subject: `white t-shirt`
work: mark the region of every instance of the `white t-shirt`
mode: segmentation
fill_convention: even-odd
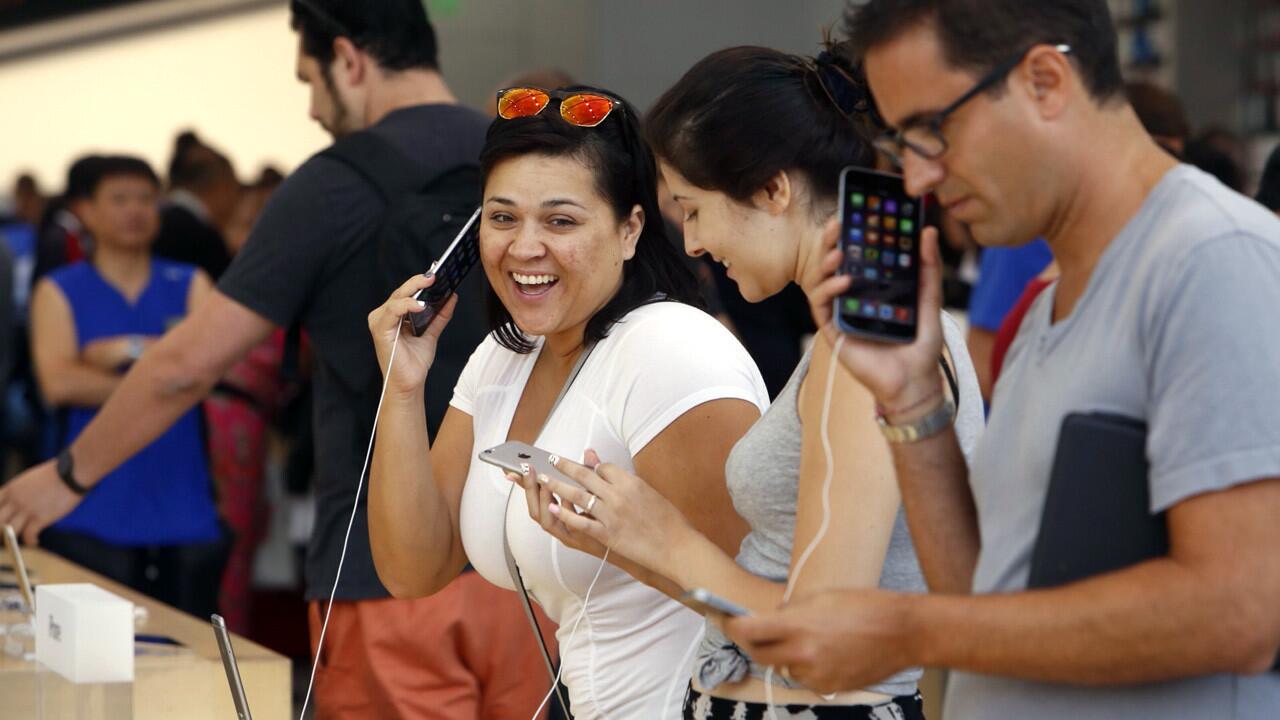
[[[460,533],[469,561],[488,582],[514,590],[502,545],[504,517],[510,545],[529,593],[557,624],[565,682],[576,718],[677,718],[703,623],[698,615],[611,565],[604,567],[572,644],[569,634],[582,609],[582,600],[602,561],[566,547],[530,519],[523,491],[511,492],[512,484],[496,467],[472,460],[461,500]],[[684,304],[662,301],[633,310],[598,343],[534,445],[570,459],[581,459],[586,449],[594,448],[603,460],[634,472],[634,457],[672,422],[697,405],[724,398],[747,400],[764,412],[769,394],[752,359],[733,335],[708,314]],[[474,445],[471,456],[506,441],[511,420],[542,345],[526,356],[506,350],[490,336],[477,348],[460,377],[451,405],[473,418]],[[543,673],[541,667],[509,668],[508,672]]]

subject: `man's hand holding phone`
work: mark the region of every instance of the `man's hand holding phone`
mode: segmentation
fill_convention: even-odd
[[[935,409],[934,396],[940,401],[944,390],[938,364],[943,345],[943,334],[940,317],[942,301],[942,273],[937,229],[929,226],[921,233],[919,297],[916,338],[909,344],[887,343],[847,334],[839,353],[840,362],[874,394],[890,422],[897,424],[915,421]],[[824,246],[838,245],[824,257],[820,270],[825,279],[811,290],[809,299],[815,322],[826,340],[834,345],[841,334],[834,321],[833,310],[836,299],[848,291],[852,282],[850,275],[836,274],[844,262],[844,252],[834,240],[841,234],[841,220],[835,217],[825,229]]]

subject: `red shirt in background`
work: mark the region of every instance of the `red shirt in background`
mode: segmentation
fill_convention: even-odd
[[[992,352],[991,369],[992,387],[994,388],[1002,369],[1004,358],[1017,334],[1025,315],[1034,301],[1043,290],[1053,283],[1056,279],[1045,279],[1038,277],[1029,282],[1017,302],[1005,317],[998,329]]]

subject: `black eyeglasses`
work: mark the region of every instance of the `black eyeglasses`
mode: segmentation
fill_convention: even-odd
[[[949,147],[942,130],[949,116],[973,98],[990,88],[1013,70],[1038,45],[1034,45],[1001,63],[980,79],[973,87],[944,109],[929,117],[913,121],[898,131],[888,131],[875,140],[875,147],[886,155],[898,166],[903,165],[903,155],[907,149],[926,159],[935,160],[945,154]],[[1053,47],[1063,54],[1072,52],[1069,45],[1060,44]]]

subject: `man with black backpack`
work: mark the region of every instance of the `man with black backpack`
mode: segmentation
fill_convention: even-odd
[[[0,521],[21,526],[27,541],[72,509],[103,475],[136,452],[208,393],[225,371],[277,327],[304,328],[314,349],[317,516],[305,567],[313,650],[320,654],[315,681],[317,718],[509,718],[532,712],[547,688],[536,668],[542,663],[516,597],[468,573],[442,593],[425,599],[391,599],[376,575],[369,548],[364,493],[360,497],[322,650],[316,646],[335,579],[379,398],[381,375],[367,331],[367,315],[408,275],[426,270],[466,222],[481,199],[477,160],[489,119],[458,104],[437,69],[435,34],[420,0],[293,0],[291,21],[300,38],[297,77],[311,88],[310,115],[337,139],[334,145],[308,160],[275,192],[247,242],[209,300],[141,357],[94,421],[56,462],[40,465],[0,490]],[[486,332],[482,316],[483,274],[475,271],[460,290],[448,345],[442,346],[427,385],[427,420],[433,434],[445,411],[459,372]]]

